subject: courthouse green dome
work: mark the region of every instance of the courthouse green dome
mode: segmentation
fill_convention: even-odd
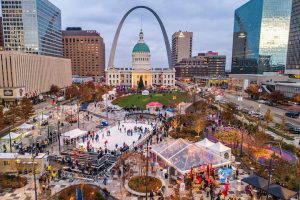
[[[141,52],[150,53],[150,50],[147,44],[143,43],[137,43],[134,47],[132,52],[134,53]]]

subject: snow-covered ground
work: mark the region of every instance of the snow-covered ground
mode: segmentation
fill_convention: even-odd
[[[127,123],[121,122],[120,127],[122,128],[122,132],[121,133],[119,129],[118,131],[118,124],[114,126],[103,129],[95,133],[99,135],[99,141],[93,140],[95,141],[91,140],[90,141],[91,146],[97,149],[101,147],[103,148],[101,149],[105,149],[105,141],[107,141],[107,143],[106,148],[110,150],[115,150],[116,148],[115,144],[118,144],[118,147],[122,147],[124,143],[125,142],[128,146],[132,145],[133,142],[137,142],[139,137],[140,133],[136,132],[134,132],[134,127],[142,127],[143,131],[144,131],[146,127],[147,129],[152,130],[151,125],[146,124],[138,123],[137,124],[133,122],[132,123],[126,122]],[[77,147],[78,147],[82,146],[85,150],[87,146],[87,142],[86,140],[83,144],[81,140],[78,144],[77,142]],[[131,130],[129,129],[133,130],[133,135],[131,136],[127,135],[127,130]],[[108,131],[110,131],[110,136],[106,136]],[[124,130],[126,127],[126,133]]]

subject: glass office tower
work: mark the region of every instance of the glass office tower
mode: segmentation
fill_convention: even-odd
[[[292,75],[297,78],[300,78],[300,0],[293,0],[292,10],[290,28],[289,40],[287,57],[286,72],[288,74]]]
[[[292,0],[251,0],[239,8],[235,10],[234,25],[233,42],[232,65],[232,73],[239,74],[260,74],[269,71],[280,71],[284,70],[286,63],[287,48],[289,31],[291,8]]]
[[[2,17],[4,41],[4,48],[7,50],[23,51],[29,53],[52,56],[61,57],[63,56],[62,45],[61,20],[61,11],[55,6],[47,0],[1,0],[3,19]]]

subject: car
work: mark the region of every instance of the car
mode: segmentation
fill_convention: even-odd
[[[269,106],[277,106],[277,103],[270,101],[266,101],[265,104]]]
[[[293,129],[289,131],[292,132],[294,134],[300,134],[300,128],[296,128],[296,127]]]
[[[242,111],[244,113],[248,114],[249,113],[249,109],[245,108],[242,108],[241,112]]]
[[[298,118],[299,117],[299,113],[297,112],[289,112],[285,113],[285,116],[292,118]]]
[[[258,100],[258,103],[265,104],[267,102],[264,100]]]
[[[41,126],[47,126],[49,124],[48,121],[43,121],[41,124]]]

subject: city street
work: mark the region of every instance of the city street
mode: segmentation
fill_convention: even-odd
[[[255,101],[249,100],[245,98],[243,98],[243,101],[238,101],[238,97],[235,95],[230,94],[225,92],[224,95],[225,99],[238,105],[248,109],[251,110],[256,111],[261,110],[259,111],[263,114],[270,108],[274,117],[274,121],[278,123],[280,123],[281,122],[283,117],[287,118],[286,119],[286,121],[295,125],[300,126],[300,120],[299,118],[297,119],[286,117],[285,117],[285,113],[288,111],[279,108],[273,107],[263,104],[261,104]]]

